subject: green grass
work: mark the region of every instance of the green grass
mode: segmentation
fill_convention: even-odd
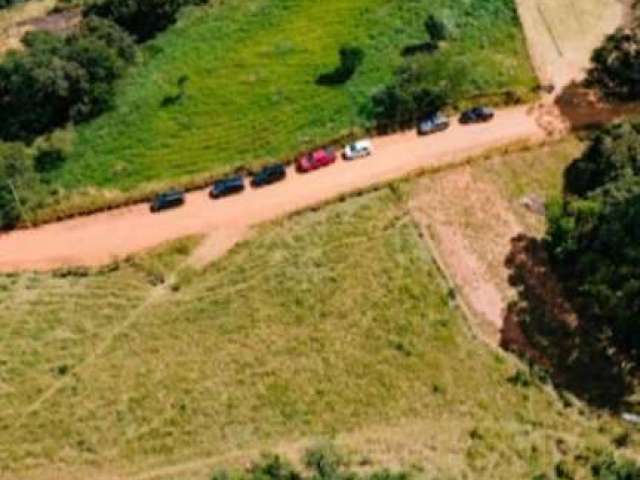
[[[616,431],[605,417],[597,421],[579,415],[575,408],[565,408],[540,386],[519,387],[507,382],[516,369],[512,363],[471,338],[407,212],[403,186],[367,194],[263,228],[257,237],[237,247],[224,259],[200,273],[182,266],[194,242],[184,241],[166,250],[95,273],[26,274],[0,277],[0,471],[18,476],[37,468],[32,478],[47,478],[55,464],[65,478],[78,470],[88,479],[98,472],[129,473],[250,448],[264,449],[310,436],[337,435],[362,455],[383,453],[382,458],[455,478],[499,479],[530,478],[533,474],[550,470],[565,449],[574,452],[604,446]]]
[[[90,124],[79,127],[69,161],[51,179],[69,190],[94,187],[127,192],[149,182],[159,185],[227,171],[239,166],[264,162],[269,158],[288,158],[303,149],[330,141],[352,130],[369,126],[362,111],[372,93],[388,83],[402,61],[401,48],[426,40],[422,23],[430,12],[442,16],[453,28],[452,40],[431,58],[434,82],[456,81],[456,91],[465,96],[508,90],[527,93],[535,83],[512,0],[244,0],[227,0],[190,12],[181,22],[146,48],[146,58],[119,87],[116,109]],[[338,49],[345,44],[360,46],[366,53],[365,63],[345,87],[319,87],[313,82],[319,74],[332,70],[338,63]],[[185,97],[175,105],[162,107],[163,98],[177,94],[176,81],[183,75],[188,76]]]

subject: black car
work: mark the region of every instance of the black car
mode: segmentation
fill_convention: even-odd
[[[421,119],[418,124],[417,129],[419,135],[427,135],[443,131],[449,128],[450,124],[449,120],[446,116],[441,113],[435,113]]]
[[[226,196],[241,192],[245,189],[244,178],[240,175],[220,180],[214,182],[210,191],[209,194],[211,198],[216,199]]]
[[[153,213],[168,209],[173,208],[179,207],[185,203],[185,195],[183,191],[174,189],[161,193],[155,196],[152,201],[150,207],[150,211]]]
[[[252,178],[251,183],[252,187],[260,187],[272,184],[282,180],[286,177],[286,170],[283,164],[274,164],[265,167],[261,170]]]
[[[494,111],[486,107],[474,107],[474,108],[464,111],[461,115],[459,120],[461,124],[465,124],[480,123],[491,121],[495,115]]]

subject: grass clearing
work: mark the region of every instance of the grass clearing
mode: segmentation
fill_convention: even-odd
[[[380,461],[420,467],[428,476],[449,475],[455,478],[522,479],[550,469],[565,451],[581,453],[606,446],[619,429],[611,419],[582,416],[576,408],[566,408],[539,386],[521,387],[507,381],[515,373],[515,365],[471,338],[408,213],[406,183],[350,199],[262,228],[259,236],[235,248],[229,255],[200,273],[182,266],[194,244],[192,240],[97,273],[63,272],[56,275],[32,274],[0,277],[0,465],[6,478],[46,478],[54,464],[63,477],[142,474],[150,469],[250,449],[260,449],[319,435],[336,436],[353,450]],[[208,478],[204,476],[170,475],[166,478]]]
[[[240,166],[265,162],[269,158],[286,158],[307,147],[321,144],[368,125],[361,110],[375,90],[387,84],[402,61],[401,49],[426,39],[422,23],[430,12],[445,18],[454,28],[454,37],[447,47],[432,58],[436,80],[465,82],[464,93],[470,96],[513,90],[526,95],[535,83],[512,0],[471,0],[459,3],[448,0],[326,0],[320,3],[312,0],[230,0],[191,11],[174,27],[146,47],[146,60],[120,86],[115,110],[78,129],[70,159],[50,180],[68,190],[97,187],[130,196],[131,190],[151,181],[157,186],[226,172]],[[317,76],[336,68],[339,48],[346,43],[364,49],[366,59],[352,80],[342,87],[322,87],[313,83]],[[183,99],[163,107],[163,100],[176,95],[178,78],[188,76]],[[107,199],[97,195],[97,202],[113,201],[113,195]]]
[[[574,136],[569,136],[559,141],[539,148],[534,148],[500,157],[495,157],[483,162],[474,165],[473,174],[479,181],[487,181],[497,188],[504,199],[508,202],[519,221],[525,225],[530,234],[542,235],[545,225],[545,220],[543,216],[533,214],[523,206],[522,201],[525,197],[534,196],[545,201],[562,194],[564,169],[581,154],[584,148],[584,143],[578,138]]]

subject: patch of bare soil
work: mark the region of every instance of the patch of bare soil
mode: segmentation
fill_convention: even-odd
[[[494,344],[499,343],[506,307],[515,294],[509,284],[509,274],[503,263],[510,250],[510,239],[521,233],[523,229],[511,209],[509,204],[492,184],[474,178],[469,167],[465,167],[420,180],[410,205],[413,216],[421,227],[434,241],[447,270],[466,304],[479,319],[474,326],[481,335]]]
[[[197,268],[204,268],[216,260],[224,256],[238,243],[243,240],[246,240],[249,234],[246,227],[242,226],[238,226],[237,228],[221,229],[211,232],[198,246],[194,251],[188,261],[188,265]]]
[[[25,34],[34,30],[42,30],[57,34],[63,34],[74,29],[79,23],[81,19],[81,12],[77,9],[54,13],[49,13],[56,1],[44,0],[36,1],[34,0],[9,10],[0,14],[0,55],[10,50],[22,49],[21,41]]]

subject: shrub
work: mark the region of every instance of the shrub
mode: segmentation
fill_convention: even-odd
[[[315,472],[315,477],[324,480],[330,480],[339,478],[339,471],[343,468],[345,463],[343,458],[333,444],[329,443],[323,443],[307,450],[304,457],[304,462],[305,466]]]
[[[17,143],[0,143],[0,228],[13,227],[31,211],[42,204],[43,193],[39,178],[35,170],[32,157],[24,145]]]
[[[404,472],[393,472],[386,470],[373,471],[366,475],[361,475],[346,468],[341,456],[332,445],[324,445],[321,447],[312,449],[307,452],[304,459],[305,466],[311,470],[311,475],[305,475],[310,472],[301,472],[295,469],[288,461],[277,455],[265,455],[245,472],[236,473],[220,470],[213,473],[210,480],[410,480],[409,475]]]
[[[640,478],[640,465],[630,460],[624,459],[617,459],[611,455],[605,455],[592,465],[592,473],[594,480],[635,480]]]
[[[111,20],[128,32],[140,42],[151,39],[174,23],[180,10],[186,6],[206,3],[206,0],[95,0],[84,9],[84,16],[97,16]]]

